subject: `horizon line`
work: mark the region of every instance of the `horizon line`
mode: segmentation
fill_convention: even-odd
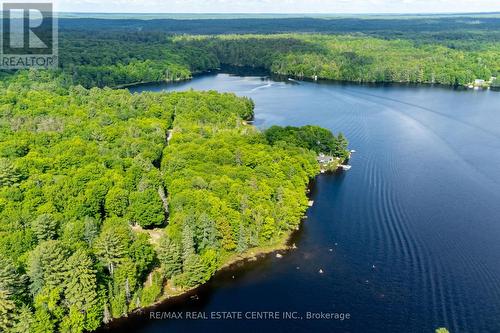
[[[56,13],[75,14],[117,14],[140,15],[437,15],[442,14],[446,15],[467,14],[500,14],[500,11],[481,11],[473,12],[475,11],[439,12],[336,12],[338,13],[332,12],[325,13],[317,12],[309,12],[301,13],[297,12],[289,13],[267,12],[159,12],[109,12],[87,11],[63,11],[56,11]]]

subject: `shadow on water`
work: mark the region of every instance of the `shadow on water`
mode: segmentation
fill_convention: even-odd
[[[231,92],[252,98],[256,104],[254,124],[260,128],[276,125],[287,126],[318,125],[346,135],[357,152],[351,161],[352,169],[348,172],[319,175],[311,188],[310,197],[314,202],[299,230],[290,241],[298,247],[280,259],[271,254],[253,262],[241,263],[219,272],[211,281],[189,294],[156,306],[153,311],[300,311],[351,312],[352,319],[345,322],[321,321],[237,321],[149,320],[149,310],[115,322],[107,332],[135,332],[139,333],[216,331],[221,332],[349,332],[376,333],[399,332],[432,332],[443,325],[453,332],[500,332],[500,279],[500,224],[500,183],[491,180],[500,178],[500,118],[498,93],[411,85],[385,84],[356,85],[339,82],[296,82],[246,70],[227,73],[209,73],[185,83],[136,87],[132,91],[214,90]]]
[[[295,249],[291,249],[274,251],[238,261],[220,270],[206,283],[182,295],[165,300],[153,306],[135,311],[126,317],[115,319],[105,327],[97,331],[103,333],[129,331],[127,332],[139,331],[152,322],[152,317],[155,312],[173,313],[202,312],[206,309],[211,299],[217,291],[223,288],[233,288],[242,283],[257,270],[267,270],[271,269],[273,265],[278,264],[275,257],[277,252],[287,257],[297,255]],[[298,229],[292,233],[286,244],[291,247],[300,243],[304,237],[304,221],[308,217],[306,215]],[[311,180],[308,186],[308,197],[313,201],[317,192],[315,184],[317,180]],[[340,175],[341,172],[330,173],[329,176]]]

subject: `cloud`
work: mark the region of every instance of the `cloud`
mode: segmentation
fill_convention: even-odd
[[[82,12],[152,13],[418,13],[441,12],[485,12],[500,11],[500,0],[494,0],[168,0],[164,1],[154,0],[57,0],[57,7],[59,11]]]

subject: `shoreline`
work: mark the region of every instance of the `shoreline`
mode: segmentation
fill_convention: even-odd
[[[164,286],[164,291],[162,296],[155,302],[147,306],[137,308],[131,311],[125,316],[113,318],[106,324],[100,327],[96,332],[106,332],[110,329],[114,329],[122,327],[130,317],[143,317],[147,319],[144,315],[154,310],[160,306],[173,305],[178,302],[183,302],[188,298],[197,297],[197,292],[218,275],[233,268],[244,265],[250,262],[255,262],[263,259],[276,253],[283,252],[287,252],[293,250],[293,246],[288,245],[289,242],[300,228],[292,231],[284,240],[284,243],[280,243],[275,245],[250,249],[247,253],[232,255],[230,260],[223,264],[215,273],[211,279],[200,285],[187,289],[176,291],[172,288],[168,282]],[[301,225],[304,222],[305,218],[302,218]],[[166,291],[170,291],[170,294],[166,294]]]
[[[454,90],[463,91],[491,91],[500,92],[500,88],[494,87],[476,87],[470,88],[469,84],[459,85],[451,85],[438,83],[422,82],[401,82],[391,81],[387,82],[383,81],[354,81],[338,80],[319,77],[315,78],[306,77],[302,77],[290,74],[290,75],[273,72],[271,70],[261,67],[241,66],[225,64],[221,64],[220,68],[209,69],[195,72],[192,72],[190,77],[180,79],[172,80],[148,81],[123,84],[111,87],[111,89],[129,89],[127,88],[164,84],[176,84],[191,81],[202,76],[212,74],[223,74],[247,76],[267,76],[271,79],[280,82],[289,82],[289,78],[298,82],[296,83],[305,82],[320,84],[350,85],[365,86],[392,86],[417,88],[420,87],[432,88],[437,87]]]
[[[157,301],[149,305],[131,310],[126,316],[111,319],[108,323],[100,327],[96,332],[105,332],[109,329],[120,327],[120,324],[127,321],[131,315],[141,317],[146,313],[160,306],[172,304],[183,301],[188,297],[196,297],[196,292],[202,288],[219,274],[232,269],[246,264],[250,262],[255,262],[263,259],[276,253],[293,251],[296,248],[293,242],[294,238],[301,229],[303,224],[307,219],[307,211],[312,207],[310,206],[305,209],[304,215],[301,219],[296,229],[292,230],[287,234],[283,235],[279,241],[272,245],[257,247],[249,249],[245,252],[240,254],[236,253],[227,257],[227,261],[220,267],[216,271],[212,277],[204,283],[188,289],[180,290],[173,289],[167,280],[164,286],[163,292]],[[310,194],[320,173],[313,177],[305,189],[306,196],[310,199]]]
[[[120,89],[127,89],[133,87],[137,87],[150,85],[165,84],[176,84],[193,80],[195,78],[212,73],[213,72],[217,72],[222,69],[206,69],[208,70],[192,72],[189,77],[181,78],[173,80],[166,80],[148,81],[144,81],[128,83],[117,85],[108,88],[119,90]]]

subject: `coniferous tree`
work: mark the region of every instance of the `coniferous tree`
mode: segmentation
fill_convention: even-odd
[[[160,240],[158,249],[157,250],[158,256],[161,266],[166,278],[170,278],[176,275],[181,273],[182,269],[182,255],[180,247],[177,243],[173,241],[167,236],[163,236]]]
[[[0,187],[1,252],[10,258],[9,264],[0,263],[0,285],[12,292],[9,298],[20,308],[24,302],[34,305],[33,320],[23,321],[18,317],[12,320],[21,330],[33,332],[93,331],[105,320],[124,315],[137,306],[153,303],[162,294],[165,275],[180,286],[193,286],[206,282],[220,265],[219,260],[253,245],[267,245],[281,232],[294,225],[304,211],[304,189],[308,181],[319,169],[313,152],[289,144],[269,145],[263,135],[241,121],[252,116],[252,102],[229,94],[189,92],[172,95],[162,94],[133,95],[125,91],[61,87],[48,72],[19,72],[21,83],[8,89],[0,88],[6,94],[0,104],[13,115],[12,134],[4,132],[0,144],[0,156],[9,156],[9,170],[20,176],[16,181],[23,181],[22,186]],[[119,216],[125,204],[125,193],[141,193],[135,205],[131,199],[127,204],[127,213],[134,212],[147,223],[164,217],[162,203],[156,190],[161,182],[168,190],[169,224],[164,232],[172,237],[156,240],[156,233],[129,226],[129,220]],[[13,280],[23,281],[13,262],[25,265],[33,298],[23,297]],[[17,146],[26,135],[27,153],[11,153],[11,146]],[[171,125],[176,135],[166,147],[165,132]],[[154,246],[158,246],[158,256],[163,272],[154,268],[156,262]],[[41,220],[26,229],[25,221],[34,221],[37,217]],[[255,224],[253,216],[257,210],[262,216]],[[15,103],[17,94],[23,95],[23,103]],[[28,92],[35,85],[38,93],[31,96]],[[279,198],[275,190],[279,186],[284,194]],[[42,99],[44,116],[38,117]],[[94,256],[104,267],[95,267]],[[155,201],[151,210],[148,195]],[[113,186],[123,190],[112,192]],[[97,280],[107,285],[97,286]],[[266,237],[259,233],[264,228]]]
[[[19,172],[14,166],[11,161],[5,158],[0,158],[0,187],[3,186],[9,186],[14,184],[18,182],[21,178],[21,176]]]
[[[93,218],[89,217],[85,217],[84,220],[84,241],[89,245],[87,246],[92,246],[92,245],[94,241],[99,235],[99,223]]]
[[[31,327],[33,333],[55,333],[56,331],[55,326],[56,328],[56,320],[53,318],[48,310],[44,308],[39,308],[35,311],[33,323]]]
[[[82,313],[86,313],[93,307],[97,307],[98,305],[97,282],[96,271],[92,260],[83,250],[79,249],[69,258],[67,263],[68,269],[68,273],[65,291],[65,299],[69,306]]]
[[[57,234],[58,222],[52,214],[42,214],[35,219],[32,223],[32,228],[39,242],[46,240],[56,239]]]
[[[52,288],[59,287],[65,283],[67,268],[66,262],[69,256],[68,252],[61,242],[52,240],[41,242],[30,254],[28,261],[28,267],[27,272],[31,282],[30,288],[32,293],[35,295],[45,287]]]
[[[60,333],[80,333],[84,332],[85,328],[85,317],[83,313],[75,306],[71,306],[69,312],[63,319],[60,325]]]
[[[194,236],[193,231],[191,227],[188,223],[185,223],[182,230],[182,256],[183,262],[187,261],[188,257],[193,254],[195,254]]]
[[[31,310],[28,306],[24,305],[20,308],[18,315],[17,316],[17,320],[11,330],[12,333],[20,333],[33,332],[32,328],[34,323],[34,318],[33,314]]]
[[[135,263],[131,259],[127,257],[122,260],[116,268],[113,277],[113,293],[118,299],[121,295],[125,295],[125,302],[123,306],[126,306],[130,303],[131,297],[138,285],[138,278],[137,269]]]
[[[23,274],[19,273],[11,260],[0,255],[0,289],[8,292],[12,295],[12,299],[18,302],[22,301],[26,296],[26,291],[27,277]]]
[[[199,250],[202,251],[209,247],[217,247],[217,232],[214,221],[206,213],[202,213],[199,219],[199,225],[201,229],[201,235],[199,243],[198,241],[199,246]]]
[[[0,332],[6,331],[12,327],[14,318],[14,312],[16,307],[14,302],[12,298],[12,294],[7,290],[0,288]]]
[[[193,287],[206,281],[204,278],[204,273],[206,268],[203,263],[200,256],[191,252],[186,259],[183,265],[183,280],[184,286],[189,287]]]
[[[106,266],[111,275],[113,275],[115,268],[122,260],[126,256],[127,250],[127,244],[123,237],[115,230],[117,229],[107,228],[100,234],[94,245],[94,251],[97,256]]]
[[[248,243],[246,233],[246,229],[242,221],[239,223],[238,238],[237,246],[236,250],[240,253],[242,253],[248,249]]]

